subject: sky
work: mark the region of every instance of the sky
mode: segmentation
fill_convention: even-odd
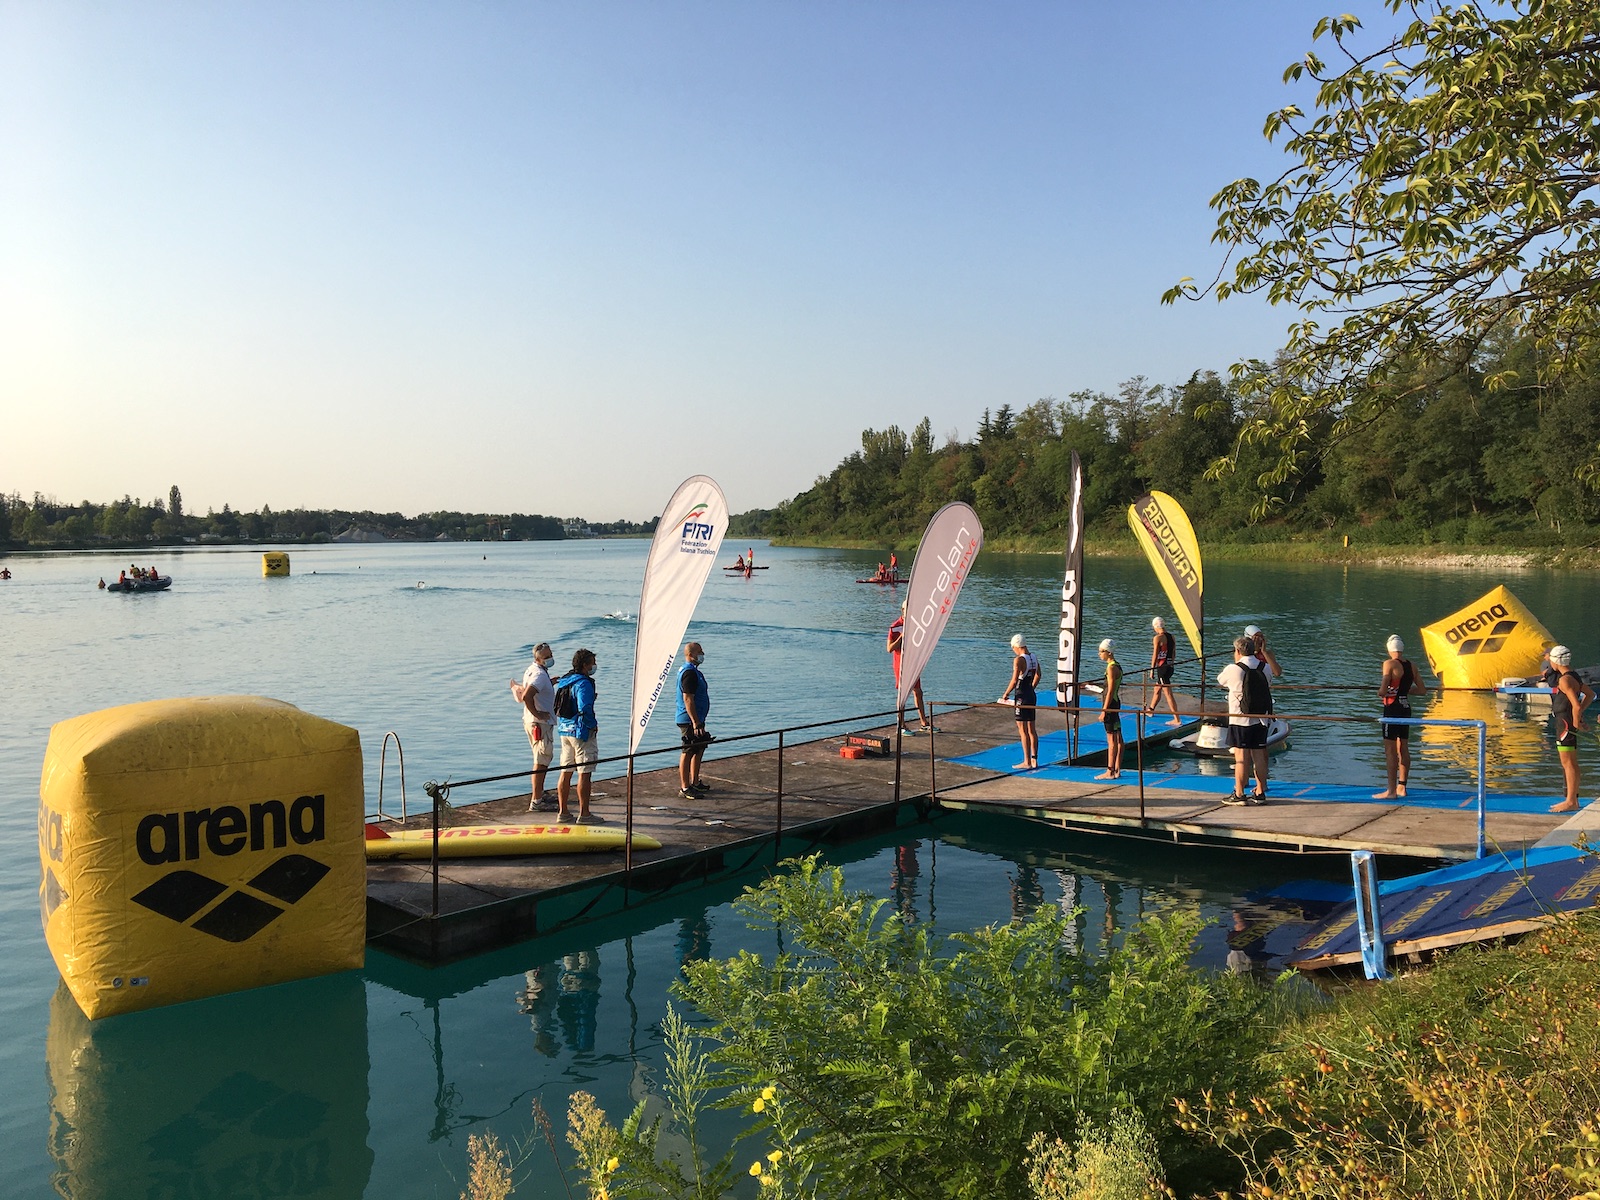
[[[1294,313],[1251,297],[1162,307],[1159,295],[1184,275],[1208,280],[1222,261],[1208,199],[1233,178],[1274,176],[1288,163],[1260,132],[1267,113],[1306,94],[1281,81],[1324,13],[1350,10],[1382,27],[1381,4],[1302,0],[970,2],[744,0],[176,3],[0,0],[0,492],[100,502],[181,488],[188,508],[534,512],[604,521],[649,519],[689,474],[716,477],[737,513],[798,494],[860,446],[861,430],[930,421],[936,436],[972,437],[981,411],[1115,386],[1134,375],[1165,384],[1278,349]]]

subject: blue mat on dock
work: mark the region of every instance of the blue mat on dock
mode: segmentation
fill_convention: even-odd
[[[1374,802],[1371,794],[1382,784],[1361,786],[1296,782],[1274,778],[1269,781],[1269,799],[1277,801],[1384,804],[1429,808],[1476,811],[1476,791],[1411,787],[1404,798]],[[1104,765],[1074,767],[1047,765],[1029,772],[1017,768],[1020,746],[1012,743],[948,760],[954,763],[982,770],[1042,779],[1138,788],[1139,782],[1134,749],[1134,718],[1126,715],[1122,720],[1127,743],[1122,774],[1117,780],[1094,780]],[[1233,793],[1232,776],[1187,774],[1147,770],[1143,780],[1147,792],[1173,789],[1224,795]],[[1558,797],[1488,792],[1485,810],[1497,813],[1545,813]],[[1039,761],[1047,764],[1065,758],[1067,752],[1065,731],[1040,734]],[[1104,728],[1097,723],[1083,726],[1079,735],[1079,756],[1105,752]]]

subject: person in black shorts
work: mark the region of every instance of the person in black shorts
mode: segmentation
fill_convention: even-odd
[[[1234,758],[1234,792],[1223,800],[1224,805],[1265,804],[1268,777],[1266,739],[1271,718],[1270,690],[1264,706],[1252,704],[1249,698],[1253,683],[1258,687],[1267,687],[1267,663],[1256,656],[1257,644],[1254,635],[1246,634],[1234,639],[1234,661],[1219,673],[1217,680],[1227,691],[1229,699],[1229,736]],[[1253,772],[1257,789],[1251,793],[1245,790]]]
[[[1548,656],[1551,668],[1559,672],[1552,698],[1552,726],[1555,733],[1558,756],[1564,771],[1565,798],[1548,810],[1557,813],[1575,812],[1580,807],[1578,796],[1580,781],[1577,753],[1577,732],[1585,730],[1583,712],[1595,697],[1595,693],[1571,667],[1571,650],[1563,645],[1551,647]]]
[[[1032,770],[1038,767],[1038,737],[1036,729],[1036,690],[1040,675],[1040,661],[1029,651],[1021,633],[1010,638],[1010,648],[1013,655],[1013,669],[1010,681],[999,699],[1003,702],[1009,698],[1013,701],[1015,719],[1025,761],[1016,765],[1018,769]]]
[[[700,666],[704,659],[704,651],[699,642],[687,642],[683,648],[684,665],[679,674],[676,717],[682,745],[680,756],[680,798],[692,800],[701,799],[710,789],[701,779],[701,765],[706,748],[712,739],[707,731],[706,722],[709,711],[709,692],[705,676]]]
[[[1182,724],[1176,706],[1171,684],[1174,672],[1175,650],[1175,641],[1172,634],[1165,629],[1163,618],[1158,616],[1152,619],[1153,638],[1150,671],[1156,687],[1156,694],[1148,709],[1153,715],[1159,702],[1164,698],[1170,714],[1169,725],[1176,727]]]
[[[1099,655],[1106,665],[1106,679],[1104,688],[1102,721],[1107,742],[1107,769],[1094,778],[1101,780],[1119,778],[1124,745],[1121,722],[1121,705],[1120,692],[1124,671],[1115,658],[1113,640],[1107,637],[1099,645]]]
[[[1398,718],[1408,718],[1413,714],[1407,698],[1410,694],[1422,695],[1427,691],[1410,661],[1402,657],[1404,649],[1403,640],[1397,635],[1391,635],[1387,641],[1388,657],[1383,664],[1379,693],[1382,704],[1382,715],[1385,720],[1381,727],[1385,750],[1387,785],[1386,791],[1372,795],[1375,800],[1399,799],[1406,795],[1410,764],[1409,741],[1410,725],[1387,723]]]

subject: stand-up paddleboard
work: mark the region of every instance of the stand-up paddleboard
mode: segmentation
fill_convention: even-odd
[[[1204,757],[1231,757],[1232,751],[1228,741],[1228,726],[1224,724],[1204,724],[1195,734],[1171,739],[1167,744],[1172,750]],[[1286,742],[1289,734],[1289,722],[1280,718],[1272,718],[1269,723],[1265,747],[1269,751],[1278,748]]]
[[[886,586],[897,586],[908,581],[905,577],[898,577],[876,578],[859,578],[855,582],[863,584],[876,584]]]
[[[745,567],[728,565],[721,568],[725,571],[742,573],[747,571],[758,570],[765,570],[770,569],[769,566],[761,565],[749,567]]]
[[[601,826],[571,825],[484,825],[441,828],[438,841],[440,858],[501,856],[612,851],[625,849],[628,839],[623,829]],[[431,829],[386,831],[374,823],[366,824],[366,855],[369,860],[431,859],[434,839]],[[635,833],[632,839],[635,850],[661,849],[661,842],[647,835]]]

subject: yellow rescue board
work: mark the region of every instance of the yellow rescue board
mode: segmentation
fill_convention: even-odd
[[[629,838],[621,828],[577,825],[484,825],[448,827],[439,832],[439,854],[441,858],[501,856],[613,851],[624,849]],[[389,833],[369,823],[365,848],[368,860],[431,859],[434,838],[431,830],[397,830]],[[631,839],[635,850],[661,849],[661,842],[647,835],[635,833]]]

